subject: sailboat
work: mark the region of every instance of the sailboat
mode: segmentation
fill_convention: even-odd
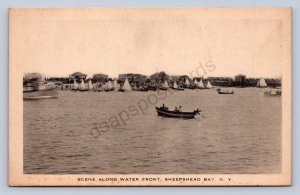
[[[166,80],[165,80],[161,87],[158,89],[162,90],[166,90],[170,87],[169,86]]]
[[[184,90],[184,88],[178,86],[176,82],[176,80],[173,85],[172,89],[179,90]]]
[[[132,89],[127,78],[126,78],[124,83],[122,87],[122,88],[119,89],[120,92],[129,91],[133,90]]]
[[[106,83],[106,87],[104,89],[105,92],[112,91],[114,90],[114,88],[112,84],[111,85],[111,81],[109,81]]]
[[[205,89],[202,79],[198,82],[197,86],[201,89]]]
[[[261,78],[260,79],[257,84],[257,87],[260,88],[266,88],[267,86],[266,81],[265,83],[265,79]]]
[[[120,86],[119,88],[119,84],[118,84],[116,79],[115,78],[113,85],[113,87],[115,91],[119,90]]]
[[[188,78],[187,80],[186,78],[185,83],[185,87],[189,89],[193,89],[192,90],[196,88],[195,84],[191,84]]]
[[[74,78],[74,83],[72,89],[73,90],[78,90],[79,88],[77,83],[75,79]]]
[[[213,88],[213,87],[210,82],[211,81],[207,81],[207,83],[206,88],[209,89]]]
[[[85,85],[84,81],[82,78],[81,83],[79,89],[79,91],[88,91],[88,89]]]
[[[185,81],[185,85],[188,86],[190,85],[189,79],[186,79]]]
[[[91,80],[89,80],[88,86],[88,90],[93,90],[93,86]]]

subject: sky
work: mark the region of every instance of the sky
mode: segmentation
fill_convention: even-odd
[[[286,14],[286,10],[277,10],[263,9],[248,9],[190,9],[16,9],[10,10],[10,51],[10,60],[17,64],[24,73],[37,72],[50,76],[67,76],[77,71],[83,72],[90,77],[96,73],[104,73],[115,79],[120,73],[138,73],[149,75],[159,71],[164,71],[171,75],[208,76],[228,76],[232,77],[238,74],[244,74],[248,77],[282,77],[282,68],[286,63],[286,50],[290,49],[285,36],[285,24],[282,19]]]

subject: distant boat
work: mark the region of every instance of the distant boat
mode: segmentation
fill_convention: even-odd
[[[277,97],[282,95],[282,93],[281,89],[271,89],[273,90],[268,90],[264,92],[264,95],[267,96],[276,96],[274,97],[278,96]]]
[[[75,79],[74,78],[74,83],[72,87],[72,90],[78,90],[79,88],[77,83]]]
[[[265,79],[261,78],[260,79],[257,84],[257,87],[260,88],[266,88],[267,86],[266,81],[265,83]]]
[[[120,92],[131,91],[132,89],[127,78],[126,77],[124,84],[123,85],[119,90]]]
[[[82,78],[81,83],[79,87],[79,91],[88,91],[88,89],[85,85],[84,81]]]
[[[173,85],[172,89],[177,90],[184,90],[184,88],[179,87],[176,82],[176,80]]]
[[[139,91],[144,92],[148,91],[148,88],[144,86],[141,86],[137,87],[136,85],[131,89],[134,91]]]
[[[165,117],[178,118],[191,119],[195,117],[195,115],[199,114],[199,116],[201,111],[199,109],[195,110],[192,112],[185,112],[173,111],[169,111],[168,109],[156,107],[156,110],[159,116]]]
[[[119,90],[120,86],[119,88],[119,84],[118,84],[116,79],[115,78],[113,85],[113,87],[115,91]]]
[[[213,88],[213,87],[210,82],[211,81],[207,81],[207,83],[206,88],[209,89]]]
[[[112,91],[114,90],[114,88],[111,82],[109,80],[106,84],[106,87],[104,89],[105,92]]]
[[[166,80],[165,80],[161,87],[158,89],[162,90],[166,90],[170,87],[169,86]]]
[[[189,79],[186,79],[185,81],[185,85],[188,86],[190,85]]]
[[[232,91],[225,90],[227,91],[222,91],[221,89],[217,89],[218,94],[234,94],[234,93],[233,89]]]
[[[205,89],[202,79],[197,83],[197,86],[201,89]]]
[[[90,78],[88,85],[88,90],[93,90],[93,86]]]

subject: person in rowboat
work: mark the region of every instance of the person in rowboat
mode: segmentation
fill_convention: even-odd
[[[180,104],[178,111],[181,112],[182,112],[181,106]]]
[[[161,109],[166,110],[168,110],[168,107],[167,107],[163,104],[161,108]]]

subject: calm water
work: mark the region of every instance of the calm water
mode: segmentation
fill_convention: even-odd
[[[61,91],[59,98],[35,101],[24,101],[24,173],[31,174],[140,174],[176,174],[191,173],[195,174],[256,173],[280,173],[281,166],[281,97],[264,97],[262,89],[252,88],[234,89],[235,95],[218,95],[215,90],[189,90],[157,95],[157,92],[132,92],[126,93],[112,92],[106,93]],[[191,111],[198,108],[203,112],[194,119],[188,120],[164,118],[157,116],[154,105],[156,98],[160,99],[156,105],[164,104],[172,109],[176,106],[182,105],[183,111]],[[94,123],[98,124],[109,124],[109,130],[94,138],[90,133]],[[129,113],[129,119],[125,120],[125,126],[120,117],[126,118]],[[143,110],[144,114],[139,110],[132,111],[140,106]],[[111,117],[115,117],[115,121],[111,123]],[[117,123],[121,123],[118,127],[113,128]]]

